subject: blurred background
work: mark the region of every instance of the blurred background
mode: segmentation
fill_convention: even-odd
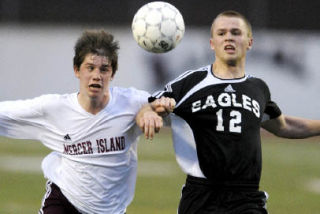
[[[169,53],[161,54],[148,53],[138,46],[132,36],[131,23],[135,12],[143,5],[150,1],[136,0],[0,0],[0,100],[25,99],[48,93],[70,93],[78,90],[78,80],[74,77],[72,60],[74,43],[85,29],[104,29],[114,34],[116,39],[120,42],[119,67],[112,84],[125,87],[134,87],[152,92],[161,88],[167,82],[186,70],[198,68],[213,62],[213,54],[209,46],[210,26],[215,16],[222,11],[232,9],[240,12],[248,18],[253,27],[254,44],[248,55],[246,67],[246,73],[265,79],[270,88],[272,97],[279,105],[284,113],[316,119],[320,119],[319,83],[320,77],[319,61],[320,57],[320,1],[308,0],[203,0],[199,1],[185,0],[167,1],[179,9],[184,18],[186,29],[184,37],[178,46]],[[320,196],[319,137],[308,141],[295,141],[287,144],[286,140],[274,139],[267,135],[264,138],[264,167],[262,185],[270,194],[269,206],[272,213],[320,213]],[[29,142],[28,146],[23,141],[12,141],[0,138],[0,213],[36,213],[44,191],[44,181],[40,169],[40,161],[49,150],[38,148],[38,142]],[[176,165],[169,138],[170,130],[165,130],[160,137],[163,141],[152,144],[142,140],[139,151],[140,163],[136,197],[128,213],[175,213],[180,194],[180,189],[184,181],[184,176]],[[32,193],[25,195],[20,192]]]
[[[320,103],[317,98],[319,89],[320,70],[317,63],[320,58],[320,2],[309,0],[283,0],[279,1],[271,0],[206,0],[196,1],[186,0],[168,1],[177,7],[184,17],[186,28],[185,36],[177,48],[167,54],[152,54],[145,51],[137,45],[132,36],[131,27],[132,18],[137,10],[148,1],[136,0],[45,0],[0,0],[0,70],[1,74],[0,83],[2,87],[0,94],[0,100],[34,97],[46,93],[63,93],[72,92],[78,89],[78,83],[73,74],[72,66],[73,46],[83,30],[88,29],[104,29],[113,33],[120,44],[119,69],[113,84],[126,87],[132,86],[153,92],[161,87],[168,81],[188,69],[195,69],[201,66],[209,64],[213,61],[213,55],[209,47],[209,36],[211,23],[214,17],[221,11],[231,9],[236,10],[246,15],[253,25],[254,45],[248,56],[247,65],[247,73],[262,78],[269,84],[273,98],[287,114],[292,114],[314,118],[319,118]]]

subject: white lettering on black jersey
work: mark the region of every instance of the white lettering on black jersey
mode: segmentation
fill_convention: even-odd
[[[261,157],[260,126],[264,115],[268,115],[272,118],[279,116],[281,112],[275,103],[271,101],[269,89],[265,82],[260,79],[252,77],[247,75],[242,78],[236,79],[220,79],[214,76],[211,71],[211,65],[199,69],[188,71],[169,83],[163,91],[155,93],[148,101],[165,96],[174,98],[177,104],[171,119],[176,156],[179,164],[186,173],[198,177],[205,177],[214,182],[249,183],[259,183],[261,172]],[[174,127],[178,125],[181,126],[180,128]],[[181,121],[179,123],[175,122],[177,120]],[[187,127],[183,130],[181,127]]]
[[[254,113],[256,117],[260,118],[260,107],[259,103],[255,100],[245,95],[242,95],[242,101],[240,104],[237,100],[237,95],[233,93],[231,94],[225,93],[221,93],[221,94],[217,96],[217,103],[215,100],[214,95],[208,95],[203,104],[201,100],[198,100],[192,103],[192,107],[191,111],[194,113],[208,108],[209,107],[213,108],[224,107],[241,107],[245,109]]]

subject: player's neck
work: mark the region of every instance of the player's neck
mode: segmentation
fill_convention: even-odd
[[[226,63],[222,63],[218,61],[215,61],[212,67],[212,72],[214,75],[215,76],[221,79],[232,79],[241,78],[245,76],[244,65],[244,63],[231,64],[231,65]]]
[[[98,97],[93,98],[91,97],[81,95],[83,94],[78,94],[78,101],[82,108],[86,111],[94,115],[98,113],[103,109],[105,108],[109,101],[109,95],[104,95],[104,96],[100,98]]]

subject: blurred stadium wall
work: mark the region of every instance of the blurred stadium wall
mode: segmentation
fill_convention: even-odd
[[[69,0],[59,1],[49,0],[45,1],[37,0],[0,0],[0,100],[31,98],[46,93],[67,93],[77,91],[78,83],[73,74],[72,62],[73,54],[73,46],[81,32],[86,29],[104,29],[113,33],[120,42],[119,69],[113,84],[128,87],[132,86],[152,92],[187,69],[194,69],[213,62],[213,55],[209,47],[209,30],[213,17],[218,13],[224,10],[233,9],[241,12],[246,15],[253,24],[254,32],[254,45],[248,56],[246,73],[262,78],[269,84],[273,98],[281,107],[285,113],[319,119],[319,113],[320,105],[318,91],[320,91],[320,70],[317,65],[320,58],[320,16],[316,8],[320,8],[319,1],[284,0],[280,1],[255,0],[231,1],[220,0],[210,1],[178,1],[168,1],[176,6],[181,12],[185,19],[186,29],[185,37],[176,49],[166,54],[151,54],[141,49],[135,42],[131,33],[131,22],[135,11],[147,1],[113,0]]]

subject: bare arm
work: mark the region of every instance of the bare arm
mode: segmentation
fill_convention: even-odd
[[[280,137],[295,139],[300,139],[320,135],[320,120],[313,120],[302,118],[295,117],[291,116],[281,115],[279,117],[263,122],[261,126],[268,131]]]
[[[146,139],[151,139],[153,138],[155,133],[159,132],[163,125],[163,121],[161,116],[165,116],[171,112],[172,112],[175,106],[175,100],[171,98],[160,97],[162,98],[158,99],[157,99],[150,104],[147,104],[142,107],[138,113],[136,117],[136,122],[137,124],[141,129],[144,133]]]
[[[159,116],[152,108],[150,104],[146,104],[141,108],[136,117],[136,122],[137,124],[143,132],[145,136],[146,139],[153,139],[155,133],[159,132],[163,125],[163,122],[162,117]]]

